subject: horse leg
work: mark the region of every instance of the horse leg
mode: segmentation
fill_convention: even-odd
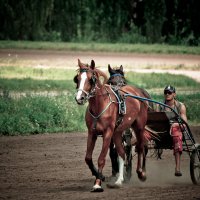
[[[144,147],[143,149],[142,145],[140,145],[136,146],[136,147],[138,154],[137,168],[136,171],[138,175],[138,177],[141,181],[145,181],[146,179],[146,169],[145,165],[146,161],[146,155],[145,157]]]
[[[116,146],[118,155],[119,157],[118,156],[119,164],[119,175],[117,181],[114,183],[116,184],[114,185],[121,186],[124,180],[124,169],[125,157],[125,153],[122,143],[122,137],[121,133],[115,133],[114,138],[114,142]]]
[[[114,145],[113,140],[112,138],[110,145],[110,151],[109,155],[111,160],[112,170],[112,176],[116,176],[116,175],[119,171],[118,160],[118,156],[117,151]]]
[[[136,150],[138,154],[137,167],[136,171],[138,175],[138,177],[141,181],[145,181],[146,179],[146,174],[145,165],[146,155],[144,147],[144,138],[143,131],[144,133],[144,128],[142,128],[141,124],[137,122],[137,119],[134,124],[134,129],[136,134],[137,140]]]
[[[98,172],[94,165],[92,160],[92,156],[94,148],[96,142],[97,136],[92,134],[88,134],[87,143],[87,149],[85,159],[85,161],[92,173],[92,176],[93,174],[96,178],[98,174]]]
[[[105,165],[105,161],[106,155],[107,155],[111,140],[111,136],[109,135],[112,133],[108,133],[104,135],[103,136],[103,142],[101,152],[98,159],[98,170],[96,178],[95,183],[92,190],[94,192],[102,192],[103,190],[102,186],[101,188],[101,183],[105,177],[104,177],[102,173],[103,169],[103,168]]]

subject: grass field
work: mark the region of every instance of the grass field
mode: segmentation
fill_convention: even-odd
[[[73,78],[76,72],[75,70],[57,69],[40,69],[20,67],[0,67],[0,113],[0,134],[7,135],[30,134],[57,132],[84,131],[86,130],[84,119],[84,115],[86,106],[81,107],[76,104],[74,99],[75,89],[75,85],[73,82]],[[200,84],[192,79],[182,75],[169,75],[165,76],[164,74],[146,74],[130,72],[126,76],[129,84],[144,88],[149,92],[154,100],[162,101],[163,97],[162,94],[164,85],[170,84],[175,85],[178,91],[178,99],[186,104],[188,112],[188,119],[191,124],[199,124],[200,122],[198,116],[200,116],[200,90],[199,92]]]
[[[76,104],[74,98],[76,91],[73,81],[76,71],[67,69],[57,68],[37,68],[30,66],[26,68],[26,62],[23,60],[16,62],[12,59],[9,65],[4,65],[5,59],[1,57],[0,62],[0,134],[5,135],[35,134],[40,133],[62,132],[81,131],[86,131],[84,117],[85,110],[87,105],[81,107]],[[169,84],[176,86],[178,93],[178,99],[186,104],[188,117],[190,124],[200,124],[200,89],[200,84],[192,79],[182,75],[162,74],[152,73],[148,74],[129,72],[126,76],[128,83],[145,89],[149,92],[153,99],[161,102],[163,98],[163,88]],[[200,47],[173,46],[167,45],[155,45],[136,44],[132,45],[126,44],[81,43],[62,43],[40,42],[16,41],[0,41],[0,51],[3,49],[31,49],[76,51],[111,52],[135,53],[182,54],[192,54],[196,55],[200,54]]]
[[[180,46],[161,44],[136,44],[114,43],[110,44],[104,43],[75,43],[53,42],[41,42],[21,41],[0,41],[0,49],[33,49],[38,49],[45,50],[49,49],[54,50],[60,50],[77,51],[110,52],[123,52],[123,53],[127,52],[144,53],[173,54],[190,54],[199,55],[200,53],[200,47]]]

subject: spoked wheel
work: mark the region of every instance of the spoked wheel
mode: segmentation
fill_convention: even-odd
[[[195,149],[193,150],[191,155],[190,162],[190,173],[193,184],[198,185],[200,185],[200,145]]]

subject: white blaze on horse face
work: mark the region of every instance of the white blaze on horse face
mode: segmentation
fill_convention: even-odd
[[[79,84],[78,92],[76,98],[78,101],[81,97],[81,93],[82,94],[86,79],[87,79],[87,75],[86,72],[83,72],[81,75],[80,86]]]

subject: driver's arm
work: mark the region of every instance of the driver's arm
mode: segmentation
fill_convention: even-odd
[[[186,109],[185,105],[183,104],[181,104],[180,115],[182,119],[186,122],[187,122]]]

